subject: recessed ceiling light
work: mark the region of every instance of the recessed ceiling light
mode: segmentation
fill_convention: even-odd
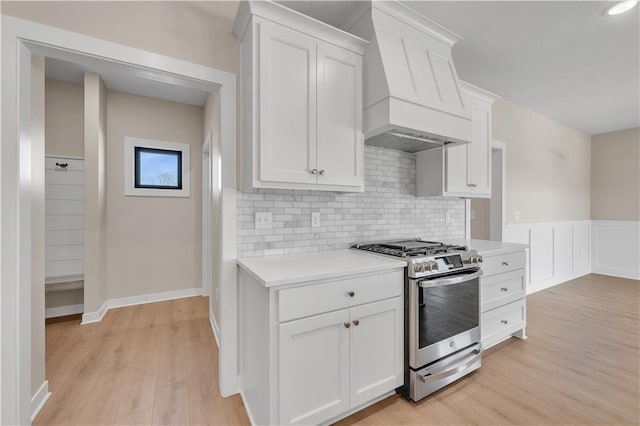
[[[608,15],[616,15],[624,13],[630,10],[637,5],[638,1],[636,0],[626,0],[628,1],[623,1],[615,5],[608,9]]]

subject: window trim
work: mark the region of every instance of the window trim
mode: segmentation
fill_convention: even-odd
[[[190,145],[182,143],[164,141],[129,137],[124,137],[124,196],[131,196],[172,197],[190,197]],[[178,180],[181,188],[158,186],[136,185],[140,178],[136,178],[137,169],[136,164],[138,161],[137,148],[141,148],[148,151],[168,151],[179,152],[181,160],[179,164],[179,169],[180,175]]]

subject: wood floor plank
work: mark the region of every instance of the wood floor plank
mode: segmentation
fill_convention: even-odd
[[[525,341],[511,339],[485,352],[482,369],[416,404],[395,395],[341,421],[340,425],[456,425],[464,424],[505,425],[639,425],[640,418],[640,282],[592,274],[529,296],[527,305],[529,338]],[[240,396],[221,398],[218,386],[218,352],[208,319],[208,298],[195,297],[111,310],[100,323],[80,326],[78,321],[46,324],[46,368],[52,396],[35,420],[36,425],[110,424],[125,425],[173,424],[186,425],[246,425],[249,421]]]

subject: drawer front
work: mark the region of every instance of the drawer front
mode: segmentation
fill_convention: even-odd
[[[279,321],[282,322],[318,314],[402,295],[403,294],[404,274],[403,268],[371,275],[353,277],[293,288],[284,289],[279,291]]]
[[[481,339],[485,347],[492,343],[498,341],[507,336],[524,327],[526,318],[526,308],[525,299],[521,299],[506,305],[481,314]],[[484,344],[488,342],[488,345]]]
[[[525,250],[522,251],[514,252],[493,256],[483,257],[483,261],[482,270],[485,277],[518,269],[525,268],[526,261]]]
[[[80,159],[69,158],[55,157],[45,157],[45,169],[49,170],[68,171],[84,171],[84,160]]]
[[[509,303],[522,298],[525,296],[525,269],[519,269],[514,271],[482,278],[481,281],[481,311],[484,312]]]

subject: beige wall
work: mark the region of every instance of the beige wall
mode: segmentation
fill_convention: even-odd
[[[498,100],[493,107],[493,138],[505,142],[507,146],[506,193],[506,223],[515,223],[515,211],[520,212],[520,222],[540,222],[590,219],[590,191],[591,145],[589,135],[505,100]]]
[[[471,210],[473,214],[471,221],[471,238],[476,239],[490,240],[490,200],[478,198],[479,199],[471,199]]]
[[[60,291],[51,291],[46,293],[45,309],[67,306],[72,305],[79,305],[84,303],[84,290],[81,288],[77,289]]]
[[[46,155],[50,155],[84,157],[84,88],[82,84],[76,84],[58,80],[46,79],[45,84],[45,106],[46,110],[45,119]]]
[[[106,195],[106,146],[107,142],[106,111],[106,89],[102,80],[96,73],[85,73],[84,96],[85,111],[84,116],[84,261],[84,313],[97,312],[107,299],[106,280],[107,273],[106,256],[106,240],[107,236],[106,219],[107,200]]]
[[[107,106],[107,170],[108,274],[108,298],[116,298],[201,287],[201,152],[203,141],[203,108],[117,92],[109,91]],[[190,144],[191,184],[191,194],[190,198],[124,196],[124,136],[184,143]]]
[[[31,89],[31,160],[33,165],[32,169],[31,200],[31,339],[31,395],[35,395],[45,380],[45,321],[44,317],[45,303],[45,289],[44,285],[45,277],[44,267],[45,247],[44,198],[45,183],[44,174],[45,132],[45,92],[44,57],[33,55],[32,60]]]
[[[634,128],[592,136],[591,157],[591,219],[626,220],[640,220],[640,128]]]
[[[239,71],[239,43],[230,32],[238,5],[238,1],[174,1],[74,1],[70,2],[58,1],[2,1],[0,5],[2,13],[21,18],[123,44],[235,73]]]

